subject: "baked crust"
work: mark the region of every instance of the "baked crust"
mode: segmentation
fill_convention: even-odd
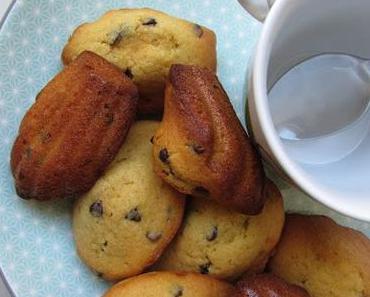
[[[236,287],[236,293],[232,297],[310,297],[306,291],[300,287],[293,285],[289,284],[283,280],[271,274],[259,274],[261,275],[250,276],[242,279],[237,282]]]
[[[118,67],[124,72],[128,73],[138,88],[140,93],[139,110],[140,115],[162,114],[165,83],[171,64],[193,64],[205,67],[216,72],[216,36],[213,31],[205,27],[167,14],[160,11],[147,8],[138,9],[118,9],[109,11],[93,22],[80,25],[73,33],[63,50],[62,59],[65,65],[70,64],[83,50],[89,50],[100,55]]]
[[[370,240],[363,234],[350,228],[338,225],[330,218],[324,216],[312,215],[288,214],[286,218],[286,222],[282,236],[276,250],[276,254],[271,259],[269,265],[269,271],[291,283],[304,287],[311,296],[320,297],[365,297],[370,296]]]
[[[246,214],[256,214],[260,212],[265,200],[263,194],[264,175],[260,158],[240,123],[226,94],[214,73],[198,66],[182,65],[177,64],[171,67],[165,93],[165,106],[163,120],[154,138],[153,152],[154,156],[154,167],[157,174],[179,191],[184,193],[213,199],[225,206]]]
[[[115,156],[124,140],[136,113],[138,92],[134,84],[116,67],[97,55],[90,52],[84,52],[77,59],[58,74],[46,86],[38,95],[35,102],[26,114],[21,123],[18,135],[13,146],[11,156],[11,167],[15,182],[17,194],[24,199],[48,200],[54,198],[75,197],[89,190]]]
[[[152,146],[150,140],[158,126],[159,122],[153,121],[138,121],[133,124],[123,145],[115,158],[104,174],[86,194],[76,200],[73,211],[73,232],[77,251],[81,259],[101,277],[107,280],[119,280],[139,274],[154,263],[158,259],[175,235],[181,224],[185,206],[184,195],[176,191],[153,173],[151,161],[151,152]]]
[[[232,285],[228,283],[211,277],[193,273],[175,272],[150,272],[121,281],[109,289],[102,297],[155,297],[159,296],[184,297],[228,297],[232,296],[234,289]]]
[[[154,266],[153,270],[182,271],[187,271],[203,273],[219,279],[235,280],[244,275],[249,275],[263,272],[268,260],[272,254],[279,240],[284,224],[285,212],[284,214],[283,198],[277,186],[268,179],[264,188],[267,199],[262,212],[258,215],[250,216],[236,212],[221,206],[208,199],[193,197],[188,200],[183,224],[174,240]]]

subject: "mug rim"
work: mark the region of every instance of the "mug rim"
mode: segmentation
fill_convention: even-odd
[[[260,38],[257,44],[255,57],[252,72],[252,79],[256,116],[267,144],[278,164],[300,189],[319,202],[340,213],[364,221],[370,221],[370,212],[366,209],[353,205],[349,196],[335,193],[314,181],[298,164],[287,155],[274,126],[270,112],[268,103],[267,90],[267,75],[272,44],[273,37],[276,32],[276,24],[281,22],[281,16],[291,0],[277,0],[270,11],[265,21]],[[349,203],[338,203],[338,200],[347,201]],[[341,199],[336,199],[341,196]]]

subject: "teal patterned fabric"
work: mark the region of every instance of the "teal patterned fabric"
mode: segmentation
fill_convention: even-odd
[[[29,108],[40,89],[62,68],[60,56],[64,44],[75,27],[80,23],[93,20],[106,11],[113,8],[134,7],[149,7],[162,10],[171,14],[188,19],[211,28],[217,33],[218,43],[218,73],[239,116],[243,121],[243,94],[247,65],[262,26],[246,13],[236,1],[216,0],[188,0],[184,1],[166,0],[147,1],[139,0],[18,0],[12,9],[0,31],[0,266],[15,295],[19,297],[41,297],[100,296],[110,284],[96,277],[79,259],[75,250],[71,228],[71,211],[72,201],[60,201],[41,203],[33,201],[23,201],[16,196],[9,167],[9,154],[20,122],[25,112]],[[279,182],[285,195],[287,208],[302,211],[328,214],[340,223],[352,226],[370,235],[370,225],[344,217],[312,201],[299,192]]]

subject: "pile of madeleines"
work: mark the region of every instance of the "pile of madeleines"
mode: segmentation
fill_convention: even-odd
[[[46,200],[68,198],[76,199],[73,209],[73,233],[79,256],[99,276],[110,281],[119,281],[104,296],[221,297],[225,296],[276,297],[284,296],[339,297],[370,297],[370,240],[357,231],[340,226],[327,217],[284,213],[282,197],[277,187],[265,177],[258,153],[242,127],[222,86],[216,76],[216,38],[214,33],[205,27],[150,9],[123,9],[108,12],[95,22],[81,25],[74,32],[63,50],[62,59],[65,66],[41,91],[23,119],[11,153],[11,167],[18,195],[25,199]]]

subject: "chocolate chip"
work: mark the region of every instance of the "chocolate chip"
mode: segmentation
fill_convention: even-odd
[[[199,272],[202,274],[209,274],[209,269],[212,263],[209,260],[208,262],[199,266]]]
[[[48,142],[51,138],[51,134],[49,132],[43,131],[42,131],[40,135],[41,142],[44,143]]]
[[[114,116],[113,113],[108,113],[106,114],[105,114],[104,118],[104,122],[108,125],[112,124],[114,120]]]
[[[153,242],[157,241],[161,238],[162,234],[161,232],[151,231],[150,231],[146,233],[146,237],[151,241]]]
[[[103,273],[96,271],[96,275],[101,278],[103,277]]]
[[[109,246],[108,245],[108,241],[104,241],[103,246],[99,249],[103,252],[105,252],[105,247]]]
[[[167,149],[165,148],[163,149],[161,149],[159,153],[159,157],[162,162],[165,163],[169,163],[169,154]]]
[[[132,209],[126,214],[125,219],[126,219],[136,222],[140,222],[141,220],[141,216],[137,208],[133,208],[135,209]]]
[[[193,25],[193,30],[198,38],[201,38],[204,32],[203,31],[202,27],[200,25],[196,24]]]
[[[150,140],[150,141],[153,145],[154,141],[154,136],[152,136]]]
[[[157,23],[155,19],[153,18],[148,18],[142,22],[142,25],[147,26],[156,26]]]
[[[130,68],[127,68],[124,73],[125,73],[125,74],[128,78],[133,79],[133,77],[134,77],[132,72]]]
[[[121,30],[123,31],[117,31],[112,33],[112,37],[113,36],[110,43],[109,42],[110,46],[115,47],[120,43],[124,36],[124,34],[126,30]]]
[[[179,297],[183,296],[183,291],[184,291],[183,287],[179,286],[181,285],[175,285],[177,286],[173,289],[175,290],[172,290],[171,295],[174,297]]]
[[[196,186],[198,187],[195,187],[192,194],[195,196],[208,197],[209,195],[209,191],[205,188],[201,186]]]
[[[194,152],[198,154],[201,154],[205,152],[205,148],[202,146],[198,144],[192,144],[191,146]]]
[[[101,200],[97,200],[99,201],[96,201],[90,206],[89,210],[92,216],[97,217],[101,217],[103,214],[103,207],[102,202]]]
[[[217,226],[213,226],[209,233],[206,235],[206,239],[209,241],[212,241],[216,239],[218,235],[218,228]]]

